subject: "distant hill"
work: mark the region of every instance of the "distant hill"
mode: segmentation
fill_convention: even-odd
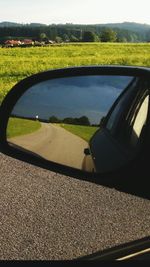
[[[127,30],[133,31],[136,32],[146,31],[150,30],[150,25],[148,24],[143,24],[132,22],[125,22],[121,23],[114,23],[100,24],[96,25],[102,27],[117,28]]]
[[[23,24],[19,23],[11,22],[4,21],[6,22],[0,22],[0,27],[17,27],[28,26],[31,27],[29,26],[34,27],[47,26],[46,24],[38,23]]]
[[[93,26],[105,27],[114,28],[123,29],[133,31],[139,32],[144,31],[150,30],[150,25],[148,24],[144,24],[132,22],[125,22],[121,23],[113,23],[97,24],[93,24]],[[0,27],[14,27],[29,26],[33,27],[48,26],[48,25],[40,23],[34,23],[24,24],[12,22],[6,21],[2,22],[0,22]],[[55,24],[57,27],[57,25],[61,25],[66,26],[64,25],[69,25],[69,22],[65,24]],[[71,24],[70,25],[74,26],[76,25],[85,26],[82,24]],[[88,24],[90,25],[85,25],[88,26],[92,26],[92,24]]]
[[[11,22],[9,22],[5,21],[7,22],[2,22],[0,23],[0,27],[17,27],[22,26],[22,24]]]
[[[50,24],[50,25],[39,23],[34,23],[24,24],[6,21],[4,22],[0,22],[0,43],[3,43],[5,39],[9,39],[19,37],[28,37],[37,40],[40,36],[41,33],[44,33],[49,39],[54,41],[59,39],[63,41],[69,40],[74,42],[75,41],[81,41],[85,31],[93,32],[98,38],[97,40],[101,39],[101,35],[106,29],[104,28],[109,28],[113,29],[116,33],[117,37],[117,42],[150,42],[150,25],[146,24],[142,24],[133,22],[113,23],[97,24],[74,24],[70,23],[62,24]]]

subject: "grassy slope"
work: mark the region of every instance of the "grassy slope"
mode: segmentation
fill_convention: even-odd
[[[38,130],[41,126],[40,122],[38,121],[34,121],[25,119],[15,118],[10,118],[8,123],[7,132],[7,137],[9,138],[22,135],[28,134]]]
[[[99,127],[83,126],[78,125],[64,124],[59,124],[60,126],[74,134],[78,136],[87,141],[89,141],[93,135]]]
[[[47,47],[16,48],[11,49],[5,48],[0,48],[0,102],[12,86],[22,79],[34,73],[50,69],[67,67],[72,66],[91,65],[112,64],[127,65],[131,65],[150,66],[150,44],[144,43],[139,44],[133,43],[128,44],[110,43],[81,43],[77,44],[73,44],[59,45]]]

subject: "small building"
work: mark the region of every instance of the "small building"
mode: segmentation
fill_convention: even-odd
[[[21,45],[24,46],[30,46],[34,45],[34,41],[30,39],[25,39],[21,41]]]
[[[47,40],[46,39],[45,44],[54,44],[55,42],[51,40]]]
[[[6,40],[4,43],[5,47],[16,47],[22,44],[21,43],[21,42],[17,40]]]

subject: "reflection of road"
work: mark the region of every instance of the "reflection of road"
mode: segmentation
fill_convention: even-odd
[[[77,168],[82,169],[82,166],[85,155],[84,154],[84,149],[88,147],[88,143],[79,137],[58,126],[53,124],[41,123],[42,124],[41,128],[37,131],[33,133],[26,135],[9,139],[11,142],[17,145],[36,153],[45,158],[52,161],[56,162],[73,167]]]

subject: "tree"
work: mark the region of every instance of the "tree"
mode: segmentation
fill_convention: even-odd
[[[66,117],[68,118],[64,118],[62,122],[68,124],[76,124],[74,122],[74,118],[70,117]]]
[[[49,118],[49,122],[52,123],[59,123],[60,121],[56,116],[52,116]]]
[[[79,118],[77,118],[78,125],[79,124],[80,125],[84,125],[89,126],[90,124],[90,122],[88,118],[89,117],[83,116]]]
[[[39,35],[41,41],[47,40],[48,39],[46,34],[44,33],[40,33],[40,37]]]
[[[57,34],[57,30],[55,26],[48,26],[49,28],[49,38],[54,41],[55,41]]]
[[[73,35],[70,36],[70,41],[73,42],[78,42],[80,40],[78,38]]]
[[[104,30],[102,31],[100,37],[102,42],[115,42],[117,39],[117,33],[111,29],[107,28],[106,29],[102,29]]]
[[[147,30],[146,37],[146,41],[149,42],[150,42],[150,29],[148,32]]]
[[[96,40],[96,34],[94,32],[88,31],[84,31],[82,37],[82,41],[85,42],[95,42]]]
[[[89,126],[90,125],[90,121],[89,121],[88,117],[84,116],[78,118],[74,118],[70,117],[64,118],[62,122],[67,124],[80,125],[84,125]]]
[[[62,41],[69,42],[70,40],[70,39],[68,35],[66,34],[64,34],[62,38],[64,40]]]
[[[61,43],[62,42],[62,38],[58,36],[56,36],[55,40],[57,43]]]

